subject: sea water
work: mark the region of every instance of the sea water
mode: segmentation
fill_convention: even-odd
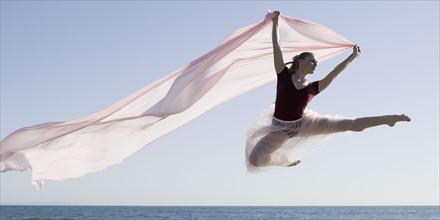
[[[72,219],[83,219],[87,220],[91,219],[134,220],[140,219],[151,220],[254,220],[290,219],[299,220],[409,220],[440,220],[440,206],[305,206],[283,207],[261,207],[221,206],[217,207],[211,206],[196,206],[192,207],[186,206],[11,206],[0,206],[0,219],[4,220],[25,219],[29,220]]]

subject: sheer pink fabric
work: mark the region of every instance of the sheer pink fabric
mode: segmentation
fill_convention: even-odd
[[[263,21],[239,29],[226,38],[218,47],[187,65],[152,83],[114,104],[100,111],[75,120],[42,124],[17,130],[1,141],[0,172],[32,170],[32,183],[40,190],[44,180],[61,180],[83,176],[88,173],[100,171],[111,165],[118,163],[153,141],[226,101],[275,80],[271,40],[272,20],[273,13],[268,12]],[[353,44],[337,33],[318,24],[281,15],[279,21],[280,42],[286,61],[299,52],[312,51],[321,62],[352,48]]]

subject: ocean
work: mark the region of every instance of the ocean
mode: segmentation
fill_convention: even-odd
[[[103,219],[120,220],[135,220],[139,219],[146,220],[279,220],[360,220],[440,220],[440,206],[321,206],[265,207],[220,206],[216,207],[212,206],[196,206],[192,207],[188,206],[22,206],[4,205],[0,207],[0,219],[9,220],[19,219],[34,220],[50,220],[54,219],[65,220],[75,219],[82,220],[99,220]]]

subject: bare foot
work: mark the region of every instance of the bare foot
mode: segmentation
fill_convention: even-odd
[[[294,162],[291,164],[287,166],[290,167],[298,165],[301,161],[302,160],[298,160]]]
[[[391,127],[392,127],[398,122],[404,121],[409,122],[411,121],[411,118],[404,114],[400,115],[394,115],[390,116],[389,122],[387,124]]]

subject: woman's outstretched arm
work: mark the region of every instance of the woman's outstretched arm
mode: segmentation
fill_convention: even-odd
[[[360,47],[358,45],[354,45],[356,46],[353,46],[353,50],[352,54],[334,68],[326,77],[319,81],[319,91],[321,92],[327,88],[331,83],[347,66],[356,58],[360,55],[361,51]]]
[[[285,64],[284,64],[282,52],[279,44],[278,33],[278,21],[280,12],[279,11],[275,11],[274,13],[274,17],[272,19],[273,23],[272,32],[273,55],[274,55],[274,65],[276,73],[280,73],[285,67]]]

